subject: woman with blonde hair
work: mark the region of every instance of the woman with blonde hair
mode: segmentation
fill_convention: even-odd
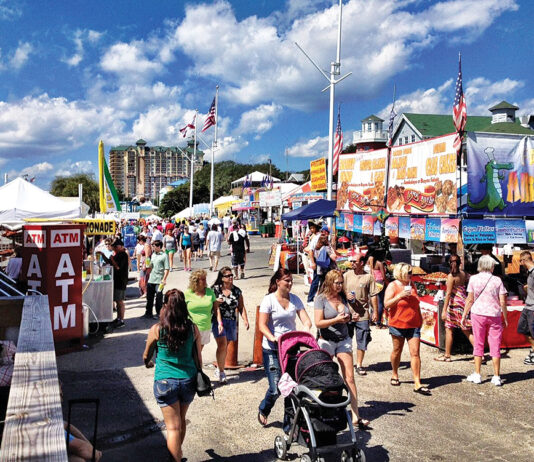
[[[199,329],[201,341],[201,350],[210,340],[210,334],[212,326],[212,316],[215,314],[217,322],[217,330],[220,335],[223,331],[223,324],[221,314],[218,308],[219,304],[213,289],[207,287],[206,274],[206,270],[196,270],[191,273],[189,280],[189,286],[184,293],[185,298],[190,316],[193,322]]]
[[[393,350],[391,354],[392,374],[390,382],[392,386],[399,386],[398,369],[404,344],[407,340],[411,359],[411,366],[414,382],[414,392],[424,395],[431,395],[430,390],[421,384],[420,371],[421,367],[420,352],[420,342],[422,319],[417,293],[411,281],[412,271],[412,266],[406,263],[398,263],[395,267],[393,273],[395,280],[387,286],[384,301],[385,308],[389,313],[389,329],[393,344]]]
[[[371,422],[359,416],[357,400],[357,391],[354,376],[352,341],[347,324],[350,321],[358,321],[359,315],[352,310],[345,297],[343,286],[344,281],[342,272],[338,270],[331,270],[326,275],[320,291],[314,302],[314,321],[319,333],[319,346],[330,353],[331,357],[336,357],[340,365],[342,375],[351,394],[351,407],[353,414],[353,425],[366,430]]]

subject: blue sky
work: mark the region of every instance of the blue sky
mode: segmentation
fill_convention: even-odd
[[[260,162],[270,158],[282,170],[288,166],[291,171],[309,168],[309,161],[326,154],[328,130],[328,92],[320,93],[327,83],[292,43],[296,41],[326,70],[335,57],[338,5],[337,0],[228,0],[222,1],[134,0],[0,0],[0,173],[14,177],[27,174],[45,189],[56,175],[96,171],[98,139],[104,139],[106,154],[113,145],[133,143],[141,137],[151,145],[184,145],[178,129],[190,122],[196,108],[202,124],[219,84],[219,146],[215,160],[230,159],[242,162]],[[346,145],[365,117],[373,113],[387,119],[394,83],[397,87],[396,112],[451,113],[458,55],[461,50],[468,115],[489,115],[487,108],[503,99],[519,105],[521,114],[534,114],[533,69],[530,43],[534,4],[531,0],[343,0],[342,73],[354,73],[336,87],[336,106],[339,102]],[[213,127],[205,132],[204,141],[211,145]]]

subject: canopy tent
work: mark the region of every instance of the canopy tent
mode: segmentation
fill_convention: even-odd
[[[299,220],[307,220],[326,217],[333,217],[336,209],[336,201],[332,200],[321,199],[282,215],[282,220],[292,221]]]
[[[80,218],[80,206],[79,201],[75,202],[67,202],[43,190],[31,183],[19,177],[1,187],[0,188],[0,224],[9,228],[18,228],[22,226],[25,218]]]
[[[237,196],[232,195],[230,196],[222,196],[213,201],[213,206],[216,207],[220,205],[221,205],[233,202],[241,201],[241,198]]]
[[[162,220],[162,218],[155,214],[148,215],[145,219],[149,221],[158,221]]]
[[[257,171],[255,171],[238,179],[231,182],[231,188],[241,187],[247,178],[248,176],[248,180],[251,184],[251,186],[257,186],[261,184],[263,180],[267,178],[268,174]],[[282,181],[279,179],[272,176],[273,183],[276,183]]]

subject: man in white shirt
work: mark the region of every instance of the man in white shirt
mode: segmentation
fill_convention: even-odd
[[[226,237],[228,233],[229,228],[231,223],[231,218],[228,214],[223,217],[223,222],[224,236]]]
[[[223,237],[219,229],[217,224],[213,224],[206,238],[206,246],[208,251],[208,255],[210,262],[210,271],[217,271],[217,267],[220,256],[220,251]]]
[[[153,229],[152,241],[163,241],[163,236],[162,232],[158,229],[156,225],[155,225]]]

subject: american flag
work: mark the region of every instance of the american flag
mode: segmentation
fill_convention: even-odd
[[[195,115],[192,122],[189,124],[188,124],[179,130],[179,131],[182,135],[184,139],[185,138],[187,134],[187,130],[190,129],[194,130],[195,129],[196,113]]]
[[[396,113],[394,109],[394,101],[393,103],[390,114],[389,120],[388,133],[388,137],[387,146],[391,146],[393,133],[394,120],[397,114]]]
[[[203,132],[212,126],[216,124],[215,113],[215,98],[214,98],[211,106],[207,115],[202,131]]]
[[[457,132],[453,145],[459,154],[461,148],[462,136],[466,123],[467,117],[467,109],[463,91],[461,63],[461,55],[459,58],[459,70],[456,83],[454,104],[453,107],[453,122]]]
[[[337,174],[339,163],[339,156],[343,149],[343,135],[341,127],[340,118],[340,109],[338,109],[338,118],[336,131],[334,139],[333,160],[333,175]]]

